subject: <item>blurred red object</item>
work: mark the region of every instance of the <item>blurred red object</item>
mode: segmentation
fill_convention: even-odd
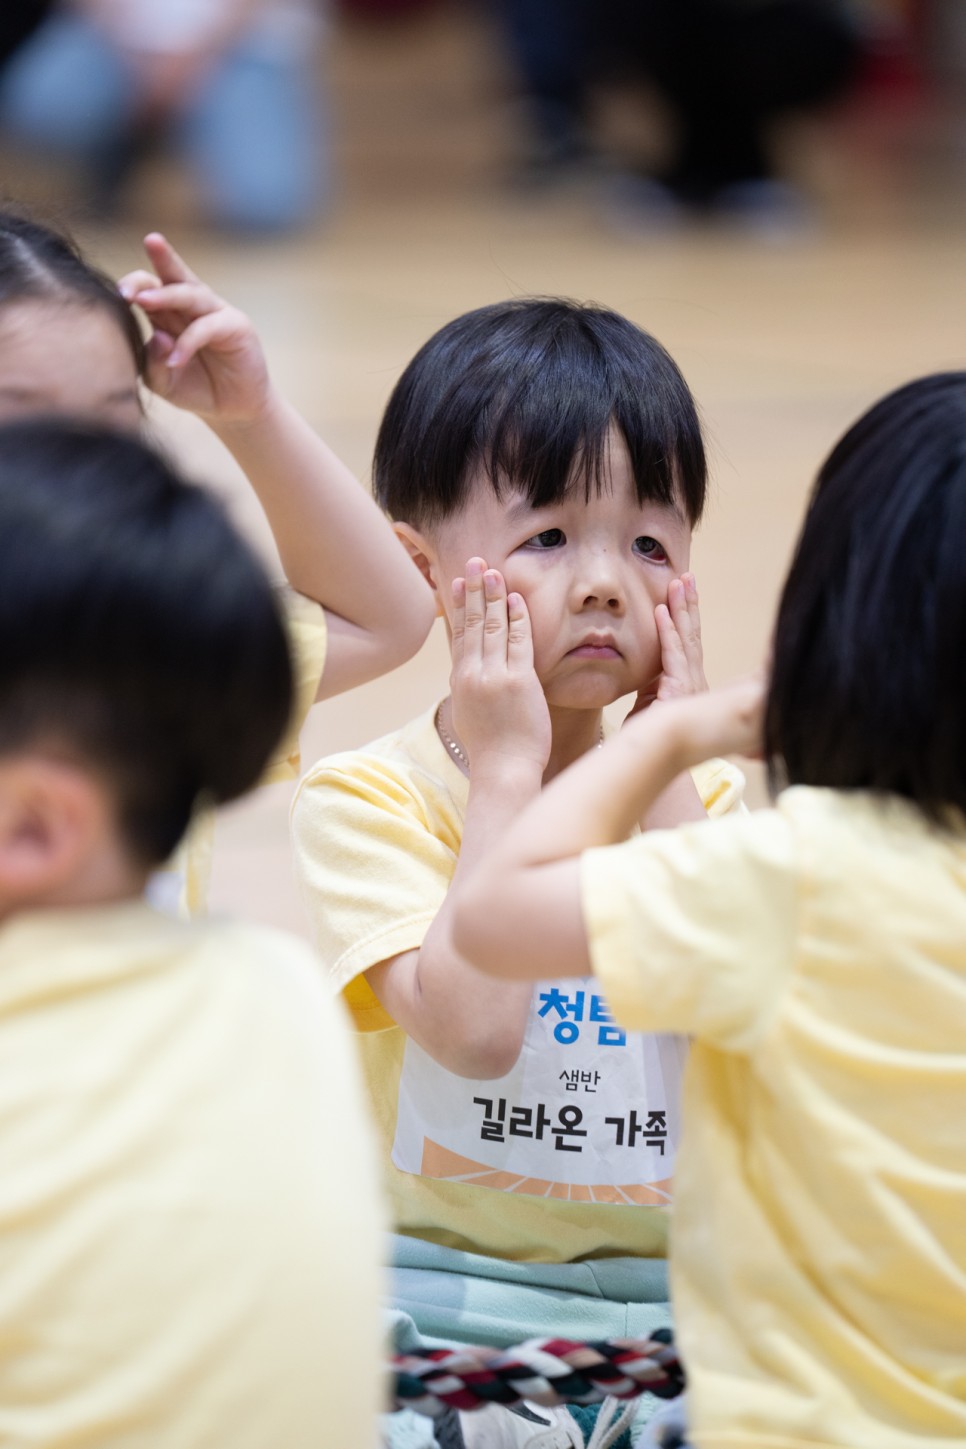
[[[881,24],[871,26],[859,71],[857,88],[861,98],[872,98],[901,105],[919,100],[929,89],[928,67],[924,63],[929,12],[926,0],[902,0]]]

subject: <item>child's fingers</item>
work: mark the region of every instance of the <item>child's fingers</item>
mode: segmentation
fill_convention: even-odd
[[[691,635],[700,646],[701,628],[700,604],[695,576],[689,572],[682,576],[682,582],[685,588],[685,597]]]
[[[208,313],[189,324],[179,336],[175,347],[168,359],[168,366],[173,367],[181,367],[188,363],[198,352],[216,343],[223,343],[236,336],[235,328],[231,324],[231,320],[221,313]]]
[[[452,665],[454,672],[462,662],[464,653],[466,582],[464,578],[457,578],[452,581],[452,596],[454,608],[451,630],[452,634]]]
[[[144,270],[136,270],[123,277],[118,284],[118,292],[130,306],[140,306],[150,320],[153,329],[176,334],[184,329],[185,319],[182,314],[166,307],[164,300],[164,291],[155,275]]]
[[[128,300],[136,301],[149,316],[156,312],[168,311],[197,318],[217,311],[234,312],[203,283],[189,282],[159,285],[156,278],[152,287],[139,287],[136,294]]]
[[[507,633],[508,625],[506,587],[502,574],[495,570],[489,569],[483,575],[485,610],[482,647],[484,659],[492,662],[505,663],[507,655]]]
[[[471,660],[479,658],[482,653],[485,618],[485,605],[483,576],[486,570],[485,561],[477,557],[469,560],[466,567],[463,648],[463,658]]]
[[[160,285],[159,279],[155,274],[143,269],[134,269],[121,278],[117,285],[118,291],[127,302],[135,302],[140,292],[157,289]]]
[[[152,391],[165,398],[170,393],[174,379],[168,365],[168,359],[175,344],[175,338],[163,331],[155,329],[146,344],[145,350],[146,360],[145,381]]]
[[[534,668],[533,646],[531,625],[525,601],[520,593],[510,593],[507,597],[508,632],[507,659],[511,670],[528,671]]]
[[[708,689],[707,680],[704,671],[703,646],[699,597],[694,575],[689,573],[683,577],[686,589],[689,623],[689,629],[685,643],[693,681],[699,692]]]
[[[663,654],[675,653],[683,657],[684,650],[682,641],[672,614],[670,604],[658,604],[655,609],[655,618],[659,640]]]
[[[155,329],[146,345],[146,349],[150,356],[165,361],[175,346],[176,339],[169,333],[161,329]]]
[[[655,610],[655,618],[661,651],[663,675],[682,680],[687,674],[687,657],[682,639],[668,605],[658,604]]]
[[[171,334],[159,329],[155,329],[148,341],[145,348],[148,365],[149,381],[153,384],[155,377],[164,377],[169,371],[167,365],[170,355],[174,348],[176,340]]]
[[[685,574],[680,579],[672,580],[668,592],[668,608],[682,647],[687,666],[694,681],[704,688],[703,659],[700,614],[696,585],[693,574]]]
[[[667,608],[683,643],[687,644],[689,637],[693,631],[685,576],[671,580],[668,590]]]
[[[196,276],[162,233],[153,231],[144,237],[144,247],[162,282],[166,283],[171,282],[198,281]]]

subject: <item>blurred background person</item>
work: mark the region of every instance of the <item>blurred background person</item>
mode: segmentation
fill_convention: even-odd
[[[158,141],[171,142],[191,167],[204,217],[219,226],[256,231],[281,231],[307,222],[318,213],[326,193],[319,43],[319,0],[61,0],[16,50],[0,73],[0,126],[9,139],[29,150],[80,166],[88,211],[107,214],[139,160]]]
[[[855,71],[859,52],[858,30],[841,0],[496,0],[497,12],[523,94],[528,135],[523,174],[531,181],[565,178],[600,160],[588,123],[588,92],[603,77],[618,75],[654,88],[668,112],[671,154],[659,176],[623,176],[622,198],[664,216],[681,208],[765,215],[794,203],[794,194],[780,180],[770,144],[771,123],[782,113],[816,106],[842,93]]]
[[[19,47],[39,24],[51,7],[52,0],[8,0],[0,9],[0,69],[6,61]]]

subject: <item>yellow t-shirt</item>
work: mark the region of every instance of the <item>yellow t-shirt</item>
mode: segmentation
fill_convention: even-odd
[[[299,735],[317,695],[324,667],[327,642],[326,616],[322,605],[288,588],[278,590],[289,639],[293,673],[293,709],[290,723],[261,780],[262,785],[297,779],[301,766]],[[197,814],[184,838],[167,864],[152,876],[149,893],[152,903],[173,913],[188,917],[204,914],[207,907],[215,836],[215,816],[212,810],[201,810]]]
[[[418,1047],[384,1011],[365,979],[367,969],[402,952],[419,948],[448,891],[460,847],[469,783],[443,748],[430,712],[364,750],[335,755],[315,765],[300,785],[293,808],[296,866],[324,964],[348,1003],[361,1033],[362,1059],[385,1157],[396,1229],[422,1239],[503,1259],[565,1262],[594,1256],[663,1256],[679,1116],[678,1097],[687,1044],[679,1037],[628,1036],[615,1026],[595,982],[545,982],[535,988],[523,1051],[512,1071],[495,1081],[473,1081],[449,1073]],[[707,809],[727,810],[741,797],[741,773],[720,761],[703,768],[699,783]],[[615,1120],[623,1120],[628,1101],[640,1109],[641,1128],[618,1137]]]
[[[374,1449],[382,1378],[379,1303],[383,1219],[377,1188],[378,1169],[351,1037],[342,1010],[326,991],[310,947],[274,931],[222,922],[182,922],[137,902],[112,907],[30,913],[0,925],[0,1444],[3,1449],[269,1449]]]
[[[687,1031],[695,1037],[685,1086],[685,1144],[678,1169],[672,1252],[672,1283],[679,1340],[689,1375],[691,1434],[698,1449],[918,1449],[966,1444],[966,842],[966,834],[940,835],[904,802],[798,787],[785,792],[772,810],[591,851],[582,860],[582,898],[593,963],[619,1020],[636,1029]]]

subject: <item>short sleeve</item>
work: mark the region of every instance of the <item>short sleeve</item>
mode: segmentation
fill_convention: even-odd
[[[327,644],[327,626],[324,608],[321,604],[284,586],[277,593],[289,641],[293,675],[293,709],[289,724],[267,767],[260,784],[268,784],[297,779],[300,769],[299,736],[309,711],[316,700],[324,668]]]
[[[360,1030],[380,1030],[394,1024],[361,975],[370,968],[408,950],[418,949],[444,900],[455,869],[459,844],[458,823],[450,830],[433,818],[431,806],[402,771],[382,757],[357,753],[321,763],[300,784],[292,812],[296,870],[310,918],[314,940],[335,987],[343,992]]]
[[[206,915],[213,857],[215,826],[214,811],[201,808],[195,812],[184,836],[169,859],[149,877],[146,894],[152,905],[165,914],[187,919]]]
[[[692,768],[691,773],[703,806],[709,817],[716,818],[733,813],[744,813],[746,809],[744,802],[745,777],[742,771],[729,761],[719,758],[713,758]]]
[[[789,979],[797,930],[799,893],[795,843],[788,821],[776,810],[764,810],[642,835],[622,844],[588,851],[581,859],[582,906],[592,962],[617,1021],[634,1030],[688,1033],[734,1051],[748,1051],[770,1025]]]

